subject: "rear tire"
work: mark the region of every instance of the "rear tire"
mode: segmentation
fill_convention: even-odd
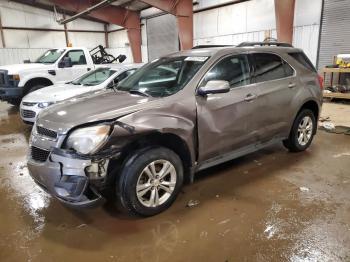
[[[289,138],[283,141],[283,145],[292,152],[298,152],[306,150],[310,145],[316,132],[316,121],[314,113],[308,109],[302,109],[298,114],[294,122],[290,133]]]
[[[153,216],[169,208],[176,198],[183,184],[183,165],[178,155],[171,150],[163,147],[147,148],[136,152],[126,160],[122,168],[117,181],[117,199],[120,210],[129,214],[143,216]]]

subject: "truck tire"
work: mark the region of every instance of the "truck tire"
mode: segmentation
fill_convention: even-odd
[[[10,104],[14,106],[19,106],[21,102],[21,99],[19,98],[12,98],[5,100]]]
[[[302,109],[298,114],[294,121],[289,137],[289,138],[283,141],[284,146],[292,152],[298,152],[306,150],[310,145],[316,132],[316,125],[317,127],[315,116],[311,110],[307,109]]]
[[[25,94],[26,95],[32,92],[42,88],[46,86],[42,84],[37,84],[32,86],[31,86]]]
[[[153,216],[169,208],[176,198],[183,184],[183,165],[178,155],[173,151],[163,147],[147,148],[136,152],[124,162],[117,181],[117,203],[120,210],[132,215],[145,216]]]

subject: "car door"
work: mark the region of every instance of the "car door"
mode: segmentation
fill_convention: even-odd
[[[86,58],[84,51],[80,49],[75,49],[77,50],[71,50],[66,53],[61,59],[62,60],[66,57],[70,58],[72,63],[72,67],[60,68],[57,69],[57,81],[69,81],[74,79],[82,75],[88,71],[90,70],[90,69],[87,63]]]
[[[274,138],[278,138],[286,135],[289,131],[290,117],[288,112],[297,88],[297,81],[294,69],[278,55],[273,53],[250,53],[254,67],[254,75],[253,80],[259,89],[259,96],[256,101],[260,108],[260,110],[256,112],[258,128],[257,133],[259,142],[265,142]]]
[[[224,80],[229,82],[231,88],[228,93],[216,94],[209,94],[206,96],[196,96],[197,108],[199,159],[200,162],[237,150],[253,145],[256,141],[256,121],[255,114],[258,109],[256,99],[259,95],[259,90],[256,85],[251,83],[251,71],[247,54],[240,54],[238,55],[230,55],[222,58],[207,72],[199,86],[204,86],[209,80]]]

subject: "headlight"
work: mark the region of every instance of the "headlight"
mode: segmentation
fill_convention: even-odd
[[[12,80],[19,81],[20,81],[20,76],[17,74],[13,74],[15,75],[11,75],[10,78],[12,77]]]
[[[43,103],[38,103],[38,107],[41,108],[45,108],[55,103],[53,102],[41,102]]]
[[[73,149],[82,154],[88,154],[96,152],[99,148],[106,140],[109,134],[111,127],[108,125],[99,125],[77,129],[70,134],[67,140],[65,148],[69,149]]]

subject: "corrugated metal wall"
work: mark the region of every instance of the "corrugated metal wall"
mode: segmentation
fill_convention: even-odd
[[[55,20],[54,14],[53,12],[9,1],[0,1],[0,10],[2,25],[5,27],[40,28],[64,30],[63,26],[58,24]],[[4,34],[6,47],[13,48],[43,48],[62,47],[66,45],[64,32],[21,30],[4,30]],[[98,23],[82,19],[79,19],[67,24],[68,29],[77,30],[92,30],[101,31],[101,33],[75,32],[69,32],[68,35],[69,41],[75,46],[82,46],[90,48],[97,46],[99,44],[104,44],[105,40],[103,31],[105,26],[101,23]]]
[[[147,20],[147,35],[148,57],[150,61],[151,61],[162,56],[179,50],[179,46],[178,33],[175,16],[168,14],[163,15],[148,19]]]
[[[274,6],[274,0],[254,0],[250,1],[214,9],[194,14],[194,45],[203,44],[237,44],[244,41],[262,41],[268,35],[276,38]],[[45,49],[65,46],[64,32],[52,32],[3,30],[8,49],[0,51],[0,65],[10,61],[19,62],[26,58],[36,57]],[[297,47],[303,48],[312,61],[316,63],[320,22],[321,4],[323,0],[296,0],[294,40],[293,44]],[[39,27],[57,29],[63,29],[63,27],[57,24],[52,12],[8,1],[0,1],[0,11],[2,18],[3,26],[34,27]],[[127,55],[127,61],[132,61],[131,53],[126,30],[109,33],[109,45],[113,54],[123,53]],[[74,46],[84,46],[90,48],[105,42],[104,33],[83,33],[69,32],[69,39]],[[68,24],[69,29],[104,31],[103,24],[79,19]],[[145,19],[142,19],[142,53],[143,61],[148,61],[147,34],[147,24]],[[226,0],[198,0],[199,4],[194,7],[196,9],[226,2]],[[113,25],[109,26],[109,30],[121,28]],[[26,50],[27,47],[34,50]],[[145,9],[142,13],[147,13]]]
[[[276,28],[274,4],[274,0],[255,0],[218,8],[194,14],[194,45],[205,44],[230,44],[235,45],[245,41],[263,41],[268,36],[276,38]],[[296,0],[294,27],[293,45],[303,49],[313,63],[316,65],[318,44],[322,0]],[[206,7],[215,0],[199,0],[200,7]]]
[[[350,31],[349,27],[350,23],[350,18],[349,14],[350,6],[350,0],[324,0],[324,6],[322,22],[322,28],[320,41],[319,60],[318,67],[320,71],[324,66],[334,63],[333,62],[333,57],[338,54],[344,53],[349,54],[350,52]]]

